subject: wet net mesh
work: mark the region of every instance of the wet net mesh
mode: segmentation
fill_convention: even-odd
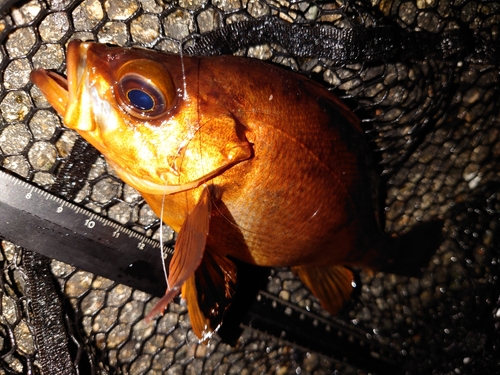
[[[121,45],[140,45],[176,53],[181,48],[202,53],[235,53],[284,65],[318,80],[337,94],[360,116],[384,182],[385,204],[382,207],[387,232],[402,232],[422,221],[442,217],[445,221],[445,239],[420,279],[360,272],[357,294],[337,318],[322,311],[319,303],[287,268],[272,270],[265,291],[293,311],[302,311],[303,328],[308,330],[324,321],[326,327],[340,327],[330,333],[332,342],[342,336],[352,345],[352,353],[328,353],[245,324],[234,346],[215,336],[208,345],[199,344],[191,330],[185,305],[178,299],[170,305],[165,315],[148,325],[142,319],[157,300],[149,295],[54,260],[49,260],[2,240],[0,249],[0,374],[331,374],[392,373],[429,374],[497,374],[500,355],[500,287],[499,286],[500,191],[500,104],[498,45],[500,45],[500,3],[469,0],[287,1],[287,0],[73,0],[0,2],[5,4],[0,22],[0,166],[29,181],[155,239],[159,234],[159,221],[134,189],[122,184],[102,158],[72,131],[64,128],[61,120],[29,81],[30,70],[40,67],[65,72],[65,43],[74,38]],[[332,26],[344,40],[355,29],[354,39],[340,51],[350,58],[321,54],[339,44],[328,45]],[[384,28],[368,55],[361,42]],[[223,28],[205,46],[198,44],[200,35]],[[384,359],[391,367],[376,367],[373,360]],[[309,48],[308,39],[331,48]],[[165,238],[176,238],[174,232],[165,227]],[[271,316],[276,305],[270,302],[267,313]],[[260,18],[263,24],[245,23]],[[295,35],[289,25],[299,25]],[[410,36],[419,31],[424,38]]]

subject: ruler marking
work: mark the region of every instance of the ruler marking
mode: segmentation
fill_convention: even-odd
[[[143,234],[132,230],[121,225],[87,209],[74,204],[50,193],[27,182],[0,169],[0,180],[6,181],[6,189],[12,189],[12,186],[20,186],[28,190],[25,195],[31,194],[25,200],[30,200],[35,204],[44,202],[48,200],[55,202],[60,206],[55,209],[41,206],[48,209],[44,211],[44,219],[56,225],[60,225],[62,219],[70,223],[74,222],[76,224],[66,225],[62,226],[69,231],[74,231],[87,236],[92,233],[82,229],[92,229],[83,224],[78,224],[73,220],[71,220],[74,215],[84,215],[91,220],[98,221],[105,227],[110,228],[109,234],[111,242],[116,243],[117,236],[112,234],[117,231],[138,240],[145,245],[154,248],[159,248],[160,246],[158,242],[147,237]],[[56,210],[60,207],[64,207],[68,210]]]

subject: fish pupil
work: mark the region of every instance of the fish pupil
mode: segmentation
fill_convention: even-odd
[[[154,107],[154,100],[152,96],[145,92],[141,90],[137,89],[132,89],[126,94],[131,104],[136,108],[145,111],[151,111]]]

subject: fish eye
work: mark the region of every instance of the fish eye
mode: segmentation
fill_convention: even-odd
[[[149,111],[154,110],[155,102],[152,96],[146,92],[142,90],[138,89],[133,89],[127,92],[127,97],[131,105],[140,110],[145,111]]]
[[[127,112],[133,116],[142,118],[155,117],[165,112],[166,100],[162,92],[149,80],[141,76],[134,74],[126,74],[119,82],[120,94],[119,96],[122,106]]]
[[[118,74],[115,86],[115,96],[120,107],[131,116],[143,120],[151,120],[156,119],[167,113],[171,110],[176,99],[175,88],[169,73],[160,65],[148,60],[135,60],[123,65]]]

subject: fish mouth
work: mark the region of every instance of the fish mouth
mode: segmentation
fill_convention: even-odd
[[[30,79],[40,90],[51,106],[64,118],[68,109],[68,105],[75,101],[78,87],[79,87],[79,81],[82,77],[86,62],[87,51],[92,43],[83,43],[79,41],[72,41],[68,44],[67,51],[67,79],[57,73],[40,68],[32,71],[30,74]]]
[[[40,90],[49,103],[60,115],[64,117],[69,100],[68,83],[67,79],[54,72],[45,70],[40,68],[35,70],[30,73],[30,79]]]

